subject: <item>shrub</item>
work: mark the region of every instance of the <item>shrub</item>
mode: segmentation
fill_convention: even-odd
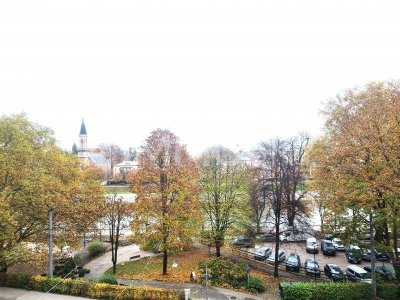
[[[165,289],[142,287],[132,287],[113,285],[102,283],[90,282],[79,279],[72,279],[50,278],[39,276],[31,276],[21,273],[19,274],[0,274],[0,286],[4,286],[30,289],[47,292],[51,289],[51,292],[56,293],[100,299],[111,299],[126,300],[130,299],[143,300],[160,300],[164,299],[177,300],[183,299],[183,292],[169,290]]]
[[[372,293],[371,285],[366,283],[341,283],[326,282],[322,283],[303,283],[285,284],[281,284],[280,287],[283,293],[283,300],[322,300],[326,299],[345,300],[360,300],[371,299]]]
[[[96,280],[99,283],[116,284],[117,284],[117,280],[115,276],[116,275],[110,274],[103,274],[101,277]]]
[[[265,287],[263,282],[260,278],[251,276],[249,278],[248,290],[251,292],[261,293],[265,292]]]
[[[94,257],[99,255],[100,254],[105,252],[106,248],[106,247],[103,242],[96,240],[97,241],[90,242],[87,247],[87,248],[89,252],[90,257]]]
[[[87,274],[90,273],[90,270],[85,268],[81,268],[79,269],[78,270],[78,275],[79,277],[83,277]]]
[[[393,300],[400,299],[400,285],[392,283],[383,283],[377,285],[377,296],[380,298],[389,300]]]
[[[210,279],[211,283],[215,285],[225,285],[227,284],[235,288],[248,288],[248,278],[247,265],[242,263],[235,263],[227,259],[221,258],[217,258],[207,263],[208,273],[210,273],[212,277]],[[249,289],[253,291],[262,292],[265,290],[264,284],[259,278],[255,277],[250,277],[249,284]],[[205,273],[206,262],[200,262],[199,267],[202,274],[206,274]]]

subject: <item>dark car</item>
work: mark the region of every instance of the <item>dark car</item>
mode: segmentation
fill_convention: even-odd
[[[286,263],[286,271],[292,271],[299,272],[300,270],[301,264],[300,257],[299,255],[295,253],[291,253],[288,257]]]
[[[260,247],[262,248],[257,248],[254,253],[254,259],[264,261],[272,254],[272,250],[270,248],[266,247]]]
[[[384,252],[376,252],[376,258],[378,261],[387,262],[391,261],[391,259],[389,253],[386,251],[382,251]]]
[[[374,253],[375,253],[375,257],[377,261],[387,262],[391,260],[391,259],[388,252],[379,252],[375,250]],[[362,260],[367,261],[371,261],[371,253],[370,249],[366,248],[362,248],[364,249],[361,249],[362,253]]]
[[[318,262],[316,260],[309,258],[305,260],[305,271],[306,275],[309,275],[316,276],[320,277],[320,271]]]
[[[326,264],[324,268],[324,272],[327,277],[328,278],[334,281],[345,281],[346,278],[343,272],[337,265],[333,264]]]
[[[242,247],[249,248],[254,246],[254,242],[250,237],[244,236],[240,236],[235,238],[234,238],[231,243],[231,245],[236,246],[234,247],[239,247],[244,248]]]
[[[377,266],[375,267],[376,273],[380,275],[383,279],[390,281],[395,280],[396,278],[394,269],[389,267],[385,265],[381,265],[383,266]],[[371,272],[372,269],[371,266],[365,266],[364,268],[367,272]]]
[[[332,242],[333,241],[327,240],[323,240],[321,243],[321,248],[323,255],[328,256],[336,256],[336,250]]]
[[[265,241],[268,242],[275,242],[276,238],[276,235],[273,233],[267,233],[265,236]]]
[[[351,263],[357,264],[361,264],[362,256],[363,254],[361,250],[358,246],[357,246],[352,245],[347,248],[346,249],[345,255],[348,262]]]

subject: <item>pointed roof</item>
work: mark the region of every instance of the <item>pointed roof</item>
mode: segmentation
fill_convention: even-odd
[[[80,130],[80,135],[87,135],[86,126],[85,127],[84,119],[82,119],[82,122]]]

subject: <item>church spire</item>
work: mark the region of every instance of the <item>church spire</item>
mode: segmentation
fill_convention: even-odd
[[[82,119],[82,121],[80,131],[80,135],[87,135],[86,127],[84,121],[84,119]]]

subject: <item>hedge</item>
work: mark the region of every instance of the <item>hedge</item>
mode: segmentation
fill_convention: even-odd
[[[29,289],[38,291],[47,292],[50,290],[54,293],[100,299],[137,300],[155,300],[159,299],[180,300],[185,298],[183,292],[164,289],[144,287],[137,287],[114,285],[99,283],[85,281],[81,279],[72,279],[50,278],[39,276],[31,276],[23,273],[13,274],[0,273],[0,286]]]
[[[345,300],[364,300],[372,298],[372,292],[371,285],[367,283],[335,283],[331,282],[323,283],[314,283],[308,282],[306,283],[281,284],[281,292],[282,290],[284,300],[322,300],[326,299]]]
[[[282,283],[280,286],[283,297],[284,300],[322,300],[326,299],[345,300],[363,300],[372,298],[372,289],[370,284],[366,283],[354,283],[350,282],[344,283],[339,283],[327,282],[325,283]],[[400,287],[398,284],[390,283],[383,283],[377,285],[377,296],[382,299],[389,300],[393,300],[400,299]]]

